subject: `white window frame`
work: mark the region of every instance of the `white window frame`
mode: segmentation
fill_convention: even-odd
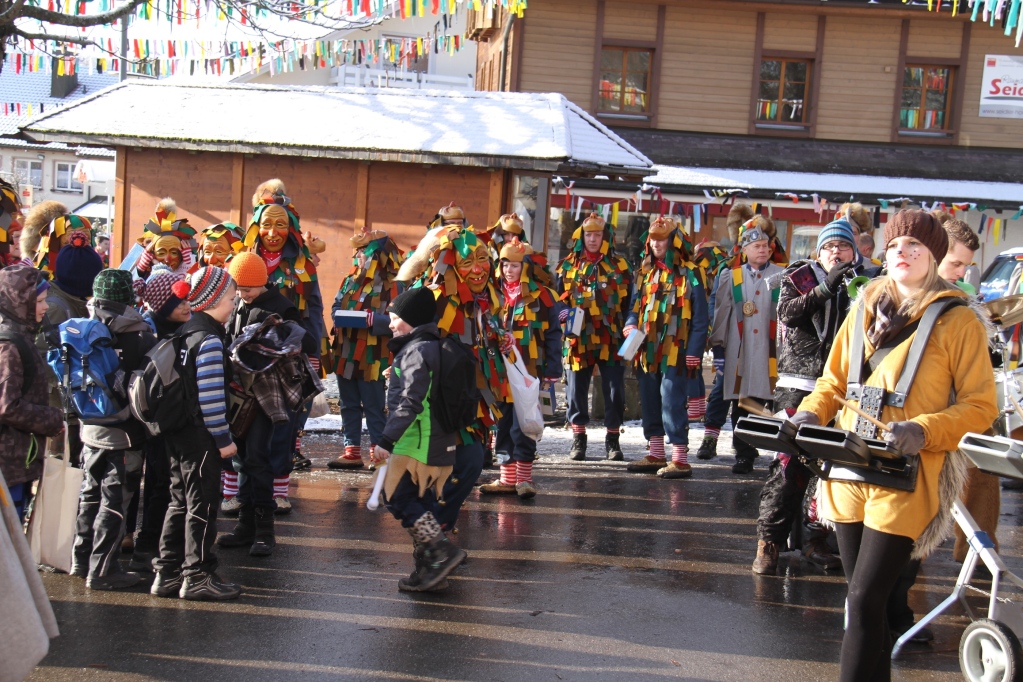
[[[73,175],[75,168],[77,164],[63,161],[54,161],[54,189],[58,191],[81,193],[84,191],[84,185],[75,181]],[[67,166],[67,170],[69,186],[63,187],[59,185],[60,180],[61,166]]]
[[[12,170],[19,184],[26,184],[36,189],[42,189],[43,183],[43,161],[38,159],[18,158],[14,158],[13,163]],[[35,184],[31,182],[31,172],[33,164],[37,164],[39,168],[39,183]],[[20,163],[25,163],[29,165],[28,174],[23,183],[22,179],[22,173],[18,166]]]

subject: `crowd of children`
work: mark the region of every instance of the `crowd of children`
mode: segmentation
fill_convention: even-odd
[[[139,239],[141,254],[131,269],[111,269],[88,220],[46,201],[23,217],[11,188],[0,185],[0,207],[9,226],[0,239],[0,465],[13,498],[23,512],[47,451],[85,470],[72,569],[93,590],[135,586],[144,570],[154,572],[153,595],[216,600],[237,598],[242,588],[218,577],[214,544],[268,557],[275,549],[274,515],[289,512],[288,484],[292,468],[310,466],[299,450],[300,434],[323,374],[337,375],[344,450],[327,466],[340,470],[387,465],[382,494],[388,508],[412,537],[415,569],[398,587],[408,591],[439,591],[466,554],[449,540],[463,505],[490,459],[499,466],[499,477],[480,486],[482,494],[538,495],[532,472],[537,451],[512,392],[508,368],[518,361],[544,389],[565,378],[571,460],[586,460],[589,387],[597,372],[604,401],[604,458],[621,461],[626,371],[634,370],[640,393],[639,413],[648,450],[626,469],[667,479],[690,478],[689,423],[705,421],[699,459],[717,457],[717,436],[725,422],[770,408],[800,423],[828,424],[847,395],[851,347],[878,353],[864,383],[892,389],[920,315],[941,299],[968,300],[958,287],[977,247],[976,234],[952,216],[902,210],[883,229],[886,270],[869,256],[874,226],[860,205],[848,205],[819,233],[813,257],[789,264],[771,219],[738,202],[729,213],[733,250],[711,241],[694,246],[680,220],[663,215],[651,223],[637,264],[617,252],[613,225],[593,213],[579,222],[566,257],[553,268],[529,243],[520,215],[508,214],[489,227],[475,228],[455,203],[442,207],[407,256],[384,230],[363,229],[351,236],[352,265],[334,300],[328,339],[316,266],[325,243],[301,231],[298,212],[279,179],[257,187],[247,228],[224,222],[198,230],[177,216],[173,200],[161,200]],[[884,415],[903,454],[923,453],[917,492],[902,493],[851,483],[818,480],[802,460],[782,452],[774,458],[761,498],[755,573],[773,573],[790,542],[823,569],[843,567],[855,593],[843,650],[843,679],[875,679],[884,673],[885,628],[903,632],[913,621],[903,599],[921,558],[932,547],[931,524],[939,515],[938,480],[954,457],[945,457],[968,427],[995,420],[993,380],[988,367],[958,363],[957,349],[983,345],[985,330],[969,306],[954,306],[927,346],[934,364],[909,400]],[[140,408],[136,393],[161,389],[176,397],[174,409]],[[751,473],[758,450],[736,437],[734,474]],[[977,504],[991,501],[992,482],[974,474],[969,485]],[[155,368],[180,375],[178,384],[146,385]],[[238,517],[233,531],[216,536],[216,520],[219,512]],[[708,398],[702,372],[705,354],[711,355],[716,378]],[[117,554],[128,544],[135,545],[128,572],[121,569]],[[841,557],[827,544],[828,524],[837,525]],[[100,386],[103,399],[83,407],[79,396]],[[985,521],[993,535],[998,510]],[[370,450],[361,450],[365,422]]]

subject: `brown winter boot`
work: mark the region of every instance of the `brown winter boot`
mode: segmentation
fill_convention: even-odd
[[[775,573],[777,570],[779,555],[779,549],[777,544],[759,539],[758,544],[757,555],[752,565],[753,572],[759,574],[764,574]]]

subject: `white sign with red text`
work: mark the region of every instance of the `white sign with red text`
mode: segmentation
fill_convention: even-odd
[[[986,55],[984,67],[979,114],[982,117],[1005,118],[1023,118],[1023,57],[1004,55]]]

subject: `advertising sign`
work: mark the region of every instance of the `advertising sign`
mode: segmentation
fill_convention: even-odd
[[[984,66],[979,115],[983,117],[998,118],[1023,119],[1023,57],[1004,55],[986,55]]]

